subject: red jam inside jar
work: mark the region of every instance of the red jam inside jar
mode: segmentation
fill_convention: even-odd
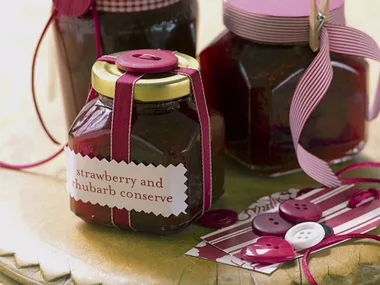
[[[197,20],[198,8],[197,0],[189,0],[171,1],[170,5],[164,5],[170,1],[160,1],[160,8],[150,9],[146,10],[142,8],[131,11],[133,7],[141,5],[137,0],[118,0],[118,5],[111,7],[108,0],[96,0],[101,34],[101,43],[103,54],[109,54],[118,52],[122,50],[133,50],[145,48],[164,49],[178,51],[194,57],[196,53]],[[69,127],[85,103],[91,72],[92,65],[96,59],[96,42],[92,9],[82,16],[74,18],[59,14],[55,24],[54,34],[55,54],[54,66],[57,67],[62,90],[65,112]]]
[[[260,174],[271,175],[279,175],[299,168],[289,125],[289,110],[297,84],[307,68],[316,56],[307,44],[295,43],[279,44],[256,41],[239,36],[231,31],[227,30],[207,48],[200,55],[204,87],[208,102],[212,108],[222,113],[225,119],[226,129],[226,146],[228,154],[242,164]],[[308,151],[326,161],[336,163],[349,159],[364,147],[366,140],[366,107],[367,101],[366,78],[367,62],[363,59],[331,52],[331,60],[334,74],[332,82],[325,96],[307,122],[301,135],[300,144]]]
[[[183,164],[187,170],[187,201],[188,207],[185,214],[173,215],[166,217],[149,213],[129,211],[131,222],[134,230],[152,232],[162,234],[177,232],[185,228],[201,214],[203,209],[202,163],[200,132],[200,125],[191,90],[189,79],[185,76],[168,73],[147,74],[140,80],[135,85],[131,133],[131,161],[137,164],[142,163],[146,165],[150,164],[163,166]],[[98,94],[98,98],[93,100],[84,107],[75,120],[69,132],[69,147],[76,153],[93,158],[110,160],[111,125],[113,108],[113,98],[111,94]],[[213,201],[219,198],[224,192],[224,121],[221,115],[215,111],[209,110],[211,128]],[[112,209],[107,206],[95,205],[71,198],[71,210],[78,216],[88,222],[128,229],[128,224],[124,221],[116,222],[112,220]],[[95,69],[110,72],[104,77],[109,79],[110,73],[116,78],[122,74],[114,64],[97,61],[93,68],[93,74]],[[187,67],[199,68],[197,61],[190,57],[176,52],[179,61],[179,65],[183,64]],[[102,78],[97,78],[95,83],[93,75],[93,87],[100,86]],[[163,87],[169,92],[165,95],[159,92]],[[158,98],[154,102],[151,98]],[[149,90],[145,92],[147,85]]]

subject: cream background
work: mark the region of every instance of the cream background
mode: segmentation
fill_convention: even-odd
[[[0,129],[0,159],[9,161],[18,162],[32,161],[44,157],[54,151],[57,147],[48,143],[39,125],[32,104],[30,93],[30,65],[35,45],[49,15],[50,0],[17,0],[15,1],[7,1],[7,7],[3,6],[3,12],[0,18],[0,31],[1,35],[0,50],[1,57],[0,80]],[[39,56],[37,68],[37,86],[39,102],[43,110],[49,127],[62,142],[65,138],[65,131],[54,127],[52,123],[63,122],[63,111],[59,108],[61,102],[59,93],[50,91],[56,89],[54,70],[49,69],[49,35],[45,40]],[[380,43],[380,16],[380,0],[346,0],[348,25],[356,27],[368,33]],[[203,48],[223,29],[221,0],[200,0],[201,7],[200,12],[201,16],[199,42],[199,51]],[[371,138],[363,155],[368,155],[374,160],[380,160],[380,153],[377,149],[380,142],[379,120],[370,125]],[[63,179],[63,169],[48,165],[32,171]],[[0,274],[0,284],[9,285],[17,284]],[[378,64],[372,64],[372,87],[377,74]],[[63,156],[52,163],[55,165],[63,164]]]

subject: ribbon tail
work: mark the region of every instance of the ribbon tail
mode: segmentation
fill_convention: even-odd
[[[327,238],[318,244],[314,246],[311,248],[307,249],[302,259],[302,268],[304,273],[308,280],[311,285],[319,285],[313,277],[309,269],[308,264],[308,259],[309,255],[313,252],[324,248],[327,247],[338,244],[340,242],[351,239],[372,239],[378,241],[380,241],[380,236],[369,234],[357,234],[351,233],[353,234],[348,234],[336,236],[332,236]]]
[[[48,157],[44,159],[33,163],[27,164],[19,164],[21,165],[12,164],[0,161],[0,167],[10,169],[17,170],[21,170],[36,167],[44,164],[52,160],[62,153],[64,151],[64,147],[61,147],[59,150]]]
[[[335,174],[339,177],[348,172],[359,169],[368,168],[380,168],[380,163],[378,162],[365,162],[361,163],[358,163],[350,165],[344,168]]]
[[[330,50],[337,53],[375,60],[380,62],[380,49],[378,45],[375,40],[365,33],[353,28],[340,25],[327,24],[326,28],[328,31],[330,42]],[[377,88],[373,105],[370,107],[368,103],[367,115],[367,119],[370,121],[376,118],[380,111],[380,79],[379,77]]]
[[[290,109],[290,127],[299,164],[306,174],[318,182],[328,187],[334,188],[341,184],[339,180],[334,173],[328,164],[324,161],[305,150],[300,144],[300,138],[304,127],[307,121],[326,93],[331,83],[333,75],[333,70],[331,65],[329,45],[329,36],[326,29],[322,27],[321,34],[321,47],[319,52],[300,80],[293,97]]]
[[[47,23],[46,24],[35,49],[33,57],[31,77],[31,87],[32,97],[36,112],[39,120],[45,132],[48,136],[52,142],[58,145],[60,144],[51,134],[47,128],[45,124],[38,106],[35,89],[35,70],[37,55],[43,39],[50,25],[57,15],[58,12],[54,9]],[[48,157],[42,160],[36,162],[25,164],[13,164],[0,161],[0,167],[10,169],[17,170],[21,170],[36,167],[44,164],[52,160],[63,152],[64,148],[62,146],[59,150]]]
[[[212,201],[212,169],[211,146],[210,120],[200,72],[198,70],[189,68],[176,68],[176,73],[183,75],[188,76],[190,80],[192,85],[192,89],[194,93],[195,102],[200,123],[201,132],[202,154],[203,178],[203,213],[207,211],[211,207]]]
[[[57,144],[58,145],[60,144],[53,136],[47,128],[45,123],[42,117],[37,101],[35,89],[35,70],[38,52],[39,50],[46,33],[49,27],[57,15],[58,14],[57,10],[53,10],[53,11],[48,21],[45,26],[43,31],[39,39],[33,55],[32,65],[31,78],[31,90],[33,102],[38,118],[39,121],[44,131],[53,143]]]

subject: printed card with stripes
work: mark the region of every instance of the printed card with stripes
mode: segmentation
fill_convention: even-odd
[[[365,233],[377,227],[380,223],[380,200],[374,200],[370,198],[360,203],[357,207],[352,209],[347,206],[349,196],[360,190],[353,185],[345,185],[335,189],[328,189],[326,188],[316,189],[296,199],[299,200],[305,200],[317,204],[323,211],[322,217],[319,223],[324,223],[333,228],[336,235],[352,233]],[[254,203],[252,210],[251,207],[239,215],[243,220],[229,227],[217,231],[202,237],[205,242],[219,251],[231,256],[232,264],[238,263],[236,266],[247,268],[265,273],[272,273],[280,264],[267,266],[260,264],[246,264],[239,258],[240,252],[243,247],[252,243],[255,239],[259,237],[252,232],[251,225],[252,218],[256,215],[262,213],[257,208],[257,203]],[[269,209],[265,212],[273,212],[278,210],[278,206],[281,199],[276,200],[270,197],[268,203],[263,207]],[[289,190],[289,198],[294,195],[294,190]],[[298,252],[296,257],[302,256],[302,252]],[[285,198],[284,192],[279,194]]]
[[[298,189],[290,189],[280,193],[276,193],[261,198],[252,204],[244,211],[239,214],[238,222],[233,226],[243,225],[252,220],[256,215],[267,212],[280,204],[280,203],[289,199],[294,199],[299,191]],[[242,268],[253,270],[252,264],[244,261],[221,250],[204,241],[203,241],[187,252],[186,255],[200,258]],[[270,266],[255,266],[255,270],[264,273],[269,274],[273,272],[278,268],[279,264],[277,264]],[[228,227],[223,230],[229,229]]]

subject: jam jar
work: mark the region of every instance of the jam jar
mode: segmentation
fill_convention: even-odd
[[[125,50],[132,50],[146,48],[175,50],[194,57],[196,52],[197,22],[198,7],[197,0],[150,0],[146,1],[126,0],[111,1],[107,0],[95,0],[100,32],[101,45],[103,54],[109,54]],[[90,79],[92,65],[96,58],[96,47],[97,43],[94,28],[94,22],[92,9],[80,17],[69,17],[59,12],[54,25],[54,34],[55,58],[52,62],[57,69],[61,87],[67,124],[71,125],[74,119],[85,103],[88,89],[88,83]]]
[[[133,105],[131,124],[130,152],[131,162],[137,164],[141,163],[145,165],[164,166],[183,164],[187,170],[186,174],[187,180],[187,206],[186,213],[181,213],[177,216],[171,214],[169,217],[131,210],[128,215],[135,231],[145,231],[163,234],[175,232],[185,228],[202,214],[203,201],[202,168],[202,155],[200,131],[200,125],[190,80],[186,75],[167,73],[146,74],[134,84]],[[99,96],[85,105],[76,118],[69,132],[69,138],[68,145],[74,153],[93,158],[111,160],[110,145],[115,82],[124,72],[113,63],[98,60],[92,67],[92,86]],[[224,118],[218,113],[209,109],[211,146],[212,174],[212,201],[218,199],[224,192]],[[88,222],[129,229],[123,221],[116,223],[112,216],[112,207],[96,205],[71,198],[71,210],[78,216]],[[179,53],[175,53],[179,67],[185,67],[199,70],[199,63],[192,57]]]
[[[208,102],[212,108],[222,113],[225,119],[226,129],[226,148],[229,156],[258,174],[273,176],[284,174],[299,169],[289,123],[289,110],[296,87],[305,71],[317,55],[309,46],[309,17],[310,1],[298,0],[287,1],[277,0],[272,1],[260,0],[247,1],[237,0],[225,0],[224,5],[224,22],[227,28],[217,39],[200,54],[200,59],[204,86]],[[300,143],[307,151],[330,163],[337,163],[348,159],[362,150],[366,141],[366,106],[367,98],[366,78],[367,64],[364,59],[331,52],[331,62],[333,69],[333,79],[327,93],[309,118],[301,134]],[[338,24],[344,24],[344,0],[330,1],[330,20]],[[284,23],[294,20],[279,33],[280,25],[273,31],[265,25],[274,19]],[[305,36],[303,41],[298,41],[301,34]]]

